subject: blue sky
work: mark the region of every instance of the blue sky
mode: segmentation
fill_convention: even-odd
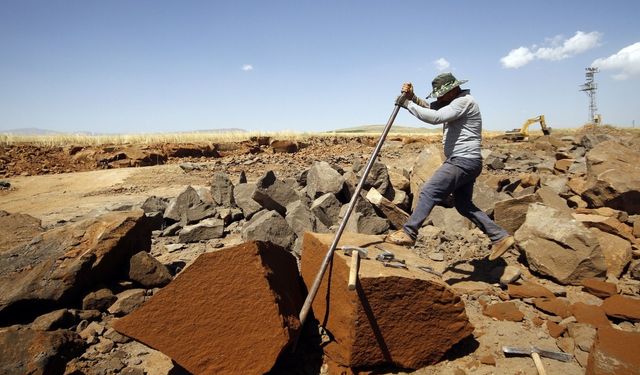
[[[228,128],[239,128],[255,131],[286,131],[312,132],[386,122],[403,81],[413,82],[417,93],[426,97],[433,77],[443,71],[452,71],[458,78],[470,80],[466,85],[479,102],[487,131],[518,128],[526,118],[545,113],[551,127],[578,127],[588,119],[588,97],[578,89],[585,80],[585,68],[596,62],[602,71],[596,75],[598,111],[606,123],[623,126],[640,125],[637,86],[640,82],[640,2],[636,1],[465,1],[450,2],[414,1],[124,1],[60,1],[0,0],[0,130],[32,127],[67,132],[145,133]],[[417,126],[423,125],[405,111],[399,115],[395,124]]]

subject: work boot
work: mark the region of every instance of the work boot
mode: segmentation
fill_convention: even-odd
[[[493,243],[491,247],[492,251],[488,258],[488,259],[492,261],[500,257],[510,248],[514,245],[515,241],[513,237],[509,235]]]
[[[415,240],[408,234],[403,230],[399,230],[390,234],[385,237],[384,241],[390,243],[403,246],[412,246],[415,244]]]

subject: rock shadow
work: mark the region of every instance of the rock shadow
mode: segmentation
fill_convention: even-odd
[[[468,356],[475,352],[480,346],[479,340],[478,342],[473,335],[471,335],[456,344],[451,347],[445,354],[442,359],[443,360],[451,361]]]
[[[313,314],[313,310],[310,310],[297,340],[293,340],[291,344],[283,349],[272,369],[266,374],[273,375],[316,375],[320,373],[323,362],[324,353],[322,347],[322,339],[319,328],[320,323]],[[308,291],[302,278],[300,276],[299,281],[303,296],[307,296]],[[333,263],[333,258],[328,267],[327,274],[329,284],[331,281],[331,275]],[[326,296],[328,304],[329,296]],[[324,320],[329,319],[325,315]]]
[[[464,281],[479,281],[491,284],[498,283],[502,274],[507,264],[504,260],[500,258],[494,261],[491,261],[486,258],[480,258],[482,259],[460,260],[449,265],[443,272],[443,274],[450,272],[464,276],[456,277],[452,277],[445,280],[448,285],[452,285]],[[458,267],[465,264],[471,265],[474,268],[471,271]]]
[[[280,355],[273,368],[266,374],[273,375],[316,375],[320,373],[323,362],[324,353],[321,346],[322,340],[319,331],[318,321],[310,314],[302,330],[295,350],[290,346],[286,347]]]

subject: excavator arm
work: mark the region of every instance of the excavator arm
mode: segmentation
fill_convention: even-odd
[[[524,123],[520,129],[515,129],[511,131],[507,131],[505,134],[505,138],[515,141],[525,141],[529,139],[529,126],[539,122],[541,126],[544,135],[549,135],[551,132],[551,128],[547,126],[544,115],[540,115],[535,117],[527,119]]]

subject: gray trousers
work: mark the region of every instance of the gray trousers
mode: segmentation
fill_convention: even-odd
[[[449,195],[453,195],[457,211],[471,221],[488,236],[492,243],[508,236],[508,232],[490,219],[487,214],[474,205],[472,201],[473,187],[476,179],[482,171],[482,159],[455,157],[446,160],[443,164],[423,186],[419,195],[417,206],[402,229],[413,238],[417,237],[418,231],[430,213],[434,206],[444,201]]]

